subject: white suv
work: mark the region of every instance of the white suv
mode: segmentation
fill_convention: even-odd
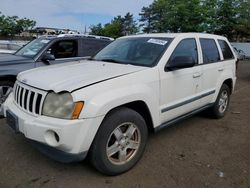
[[[236,79],[235,72],[235,66],[236,58],[232,48],[225,37],[207,34],[191,33],[181,33],[179,34],[152,34],[123,37],[110,44],[91,59],[68,64],[57,65],[30,70],[19,74],[13,92],[4,103],[4,111],[8,124],[17,132],[24,134],[41,151],[52,158],[62,162],[69,162],[83,160],[88,154],[93,165],[101,172],[110,175],[115,175],[125,172],[134,166],[141,157],[145,148],[149,130],[157,131],[204,109],[209,109],[216,118],[223,117],[228,108],[230,96],[234,89]]]

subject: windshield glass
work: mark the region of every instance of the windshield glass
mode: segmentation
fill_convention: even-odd
[[[37,55],[46,44],[50,42],[50,39],[38,38],[40,39],[36,39],[32,41],[25,46],[15,53],[15,55],[17,55],[33,58]]]
[[[93,60],[110,62],[126,64],[130,64],[142,66],[148,66],[150,67],[155,65],[161,57],[169,45],[172,40],[171,38],[147,37],[134,37],[132,38],[124,38],[118,39],[109,45],[97,54],[93,59]]]

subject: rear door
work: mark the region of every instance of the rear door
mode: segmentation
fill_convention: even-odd
[[[219,52],[219,46],[218,41],[212,38],[200,38],[199,41],[201,46],[202,54],[202,67],[202,90],[203,98],[201,101],[202,105],[205,105],[211,103],[214,97],[216,90],[217,84],[219,80],[220,76],[224,70],[223,64],[221,60],[223,60],[220,58],[222,58]]]

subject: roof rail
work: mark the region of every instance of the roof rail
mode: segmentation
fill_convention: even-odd
[[[50,38],[57,37],[57,35],[41,35],[36,38],[41,38],[45,37],[46,38]]]
[[[115,39],[113,38],[102,36],[93,35],[81,34],[61,34],[56,37],[82,37],[91,38],[100,39],[113,41]]]

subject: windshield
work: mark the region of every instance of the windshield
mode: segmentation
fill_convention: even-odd
[[[130,64],[142,66],[146,66],[150,67],[155,65],[161,57],[169,45],[172,40],[171,38],[148,37],[134,37],[132,38],[124,38],[118,39],[106,47],[97,54],[93,59],[93,60],[110,62],[126,64]]]
[[[50,42],[50,39],[38,38],[40,39],[36,39],[32,41],[15,53],[15,55],[17,55],[33,58],[39,53],[44,46],[46,46],[46,44]]]

